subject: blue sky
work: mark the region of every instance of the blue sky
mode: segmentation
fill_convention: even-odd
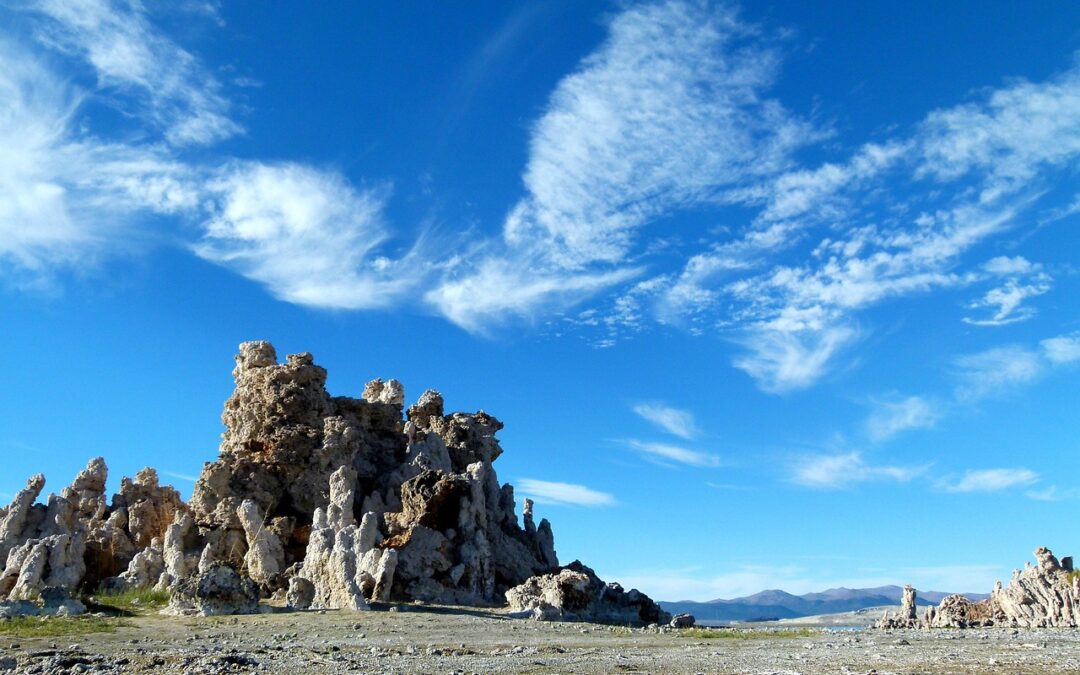
[[[474,3],[284,5],[18,0],[0,3],[0,347],[6,356],[0,416],[0,500],[42,470],[57,490],[93,455],[106,456],[113,480],[156,465],[183,491],[216,451],[232,356],[241,340],[270,339],[281,354],[309,350],[329,372],[332,393],[358,396],[367,379],[397,377],[412,400],[428,387],[441,389],[451,409],[486,409],[507,423],[497,472],[553,522],[561,559],[581,558],[601,573],[664,599],[707,599],[781,587],[794,592],[894,582],[941,590],[986,591],[1041,544],[1068,555],[1078,503],[1080,323],[1080,7],[1072,3],[794,3]]]

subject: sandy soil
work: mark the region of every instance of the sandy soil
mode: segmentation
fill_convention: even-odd
[[[398,611],[281,613],[207,619],[151,615],[128,618],[117,631],[66,638],[0,638],[0,672],[47,673],[121,672],[188,673],[268,672],[273,673],[520,673],[971,673],[1048,673],[1080,671],[1080,630],[865,631],[814,629],[807,635],[777,634],[775,628],[754,628],[753,638],[703,638],[686,634],[580,624],[539,623],[507,618],[496,612],[407,606]]]

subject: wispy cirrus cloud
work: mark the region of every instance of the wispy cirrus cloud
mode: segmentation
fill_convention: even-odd
[[[206,190],[215,200],[210,219],[204,224],[205,235],[193,248],[199,256],[222,265],[265,285],[275,296],[286,301],[314,307],[341,309],[367,309],[390,306],[413,291],[427,271],[415,252],[398,261],[378,254],[379,246],[390,236],[382,212],[389,191],[385,188],[359,190],[338,173],[292,163],[270,164],[251,162],[228,166],[206,185]]]
[[[1044,488],[1025,491],[1025,496],[1036,501],[1053,502],[1080,499],[1080,489],[1075,488],[1065,489],[1060,489],[1055,485],[1051,485]]]
[[[932,427],[941,416],[936,405],[919,396],[910,396],[901,400],[876,402],[874,411],[867,420],[866,425],[869,436],[876,441],[883,441],[907,430]]]
[[[996,468],[980,470],[968,470],[961,477],[942,480],[938,485],[947,492],[967,493],[974,492],[994,492],[1016,487],[1021,487],[1031,485],[1039,480],[1039,476],[1036,472],[1022,468]]]
[[[779,327],[775,323],[752,329],[740,341],[748,350],[734,359],[733,365],[749,374],[762,390],[771,393],[784,393],[806,388],[818,381],[827,371],[836,354],[845,346],[857,337],[857,330],[847,326],[820,327],[812,320],[804,327],[795,330],[787,326]]]
[[[174,145],[208,144],[239,133],[243,130],[229,115],[230,103],[221,93],[222,86],[200,63],[197,58],[168,38],[151,23],[143,4],[110,0],[31,0],[26,7],[43,19],[35,24],[35,35],[40,42],[58,51],[84,60],[96,70],[100,87],[117,91],[141,109],[143,119],[151,119],[163,132],[168,142]]]
[[[1040,342],[1040,347],[1044,356],[1051,364],[1058,365],[1068,364],[1080,361],[1080,334],[1074,334],[1046,339]]]
[[[626,441],[629,447],[655,462],[668,465],[672,463],[704,468],[714,468],[722,465],[721,459],[713,454],[681,447],[672,444],[642,441],[634,439]]]
[[[660,402],[642,402],[635,404],[632,408],[635,414],[666,432],[687,440],[692,440],[700,433],[693,414],[689,411],[673,407]]]
[[[608,493],[595,490],[582,485],[569,483],[546,481],[528,478],[522,478],[517,481],[516,486],[518,493],[531,498],[538,503],[556,505],[568,505],[592,507],[612,506],[617,503],[615,497]]]
[[[559,83],[531,133],[529,160],[523,175],[526,196],[513,207],[503,227],[503,241],[471,267],[459,270],[425,297],[441,313],[470,331],[509,315],[528,317],[539,310],[566,307],[640,273],[631,261],[643,229],[658,218],[687,207],[732,201],[727,191],[788,167],[793,150],[818,137],[817,131],[762,95],[773,84],[779,55],[730,9],[673,0],[635,5],[612,17],[607,40]],[[507,288],[530,290],[503,298]]]
[[[966,323],[981,326],[1001,326],[1028,320],[1036,314],[1035,308],[1023,304],[1029,299],[1046,293],[1052,288],[1051,277],[1044,272],[1041,265],[1035,264],[1020,256],[1012,258],[1001,256],[989,260],[983,267],[988,273],[1004,277],[1003,284],[988,291],[980,298],[968,305],[973,309],[994,309],[992,316],[982,318],[964,317]]]
[[[174,214],[197,207],[196,172],[153,145],[129,145],[102,139],[79,129],[78,112],[86,94],[60,77],[25,46],[0,38],[0,145],[4,150],[0,155],[0,259],[7,261],[7,279],[22,287],[46,284],[53,270],[85,267],[105,256],[132,250],[149,234],[135,227],[135,216],[146,213]]]
[[[875,465],[866,462],[859,451],[845,453],[802,457],[795,462],[790,480],[801,485],[818,488],[838,488],[857,483],[886,480],[900,482],[907,482],[926,471],[927,466],[916,466],[906,467],[887,465]]]
[[[838,349],[815,350],[817,367],[805,372],[790,369],[788,360],[776,357],[805,344],[834,345],[824,337],[851,323],[857,312],[890,300],[995,281],[971,307],[990,311],[989,316],[964,317],[970,323],[988,326],[1015,323],[1035,315],[1024,302],[1050,291],[1050,276],[1026,259],[997,258],[973,265],[967,260],[975,246],[1012,229],[1037,207],[1047,185],[1062,181],[1080,156],[1080,66],[1041,83],[1017,81],[972,102],[932,112],[908,134],[854,151],[849,161],[828,163],[816,169],[796,169],[745,193],[746,202],[762,209],[742,233],[690,258],[680,274],[664,276],[668,283],[654,293],[660,317],[686,317],[695,322],[716,321],[728,331],[742,331],[745,354],[735,357],[734,365],[747,371],[764,391],[782,392],[811,386],[835,365]],[[779,252],[798,262],[775,263]]]
[[[988,396],[1007,392],[1021,385],[1030,384],[1054,369],[1080,362],[1080,336],[1073,334],[1043,339],[1036,348],[1014,344],[997,347],[973,354],[962,355],[954,360],[958,382],[955,394],[959,401],[971,402]]]

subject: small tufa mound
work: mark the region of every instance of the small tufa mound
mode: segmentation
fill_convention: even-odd
[[[170,614],[211,616],[220,615],[251,614],[259,612],[259,587],[250,577],[243,576],[227,564],[220,562],[213,562],[204,571],[180,581],[173,590],[169,606],[164,612]]]
[[[669,624],[670,628],[681,629],[693,628],[696,624],[696,618],[691,614],[686,613],[682,614],[678,614],[672,618]]]
[[[544,621],[583,621],[618,624],[665,624],[672,620],[671,615],[663,611],[657,603],[635,589],[626,593],[618,583],[605,584],[590,568],[576,561],[557,572],[532,577],[519,586],[509,589],[505,595],[514,616]]]

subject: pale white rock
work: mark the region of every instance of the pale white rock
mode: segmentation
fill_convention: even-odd
[[[263,515],[257,503],[249,499],[242,503],[237,512],[246,536],[248,549],[244,559],[249,576],[258,583],[267,584],[281,572],[284,566],[284,551],[280,539],[266,525],[263,520]]]
[[[315,588],[311,581],[302,577],[292,577],[289,581],[289,585],[286,594],[286,602],[288,607],[295,610],[306,610],[310,608],[315,598]]]
[[[403,406],[405,393],[403,385],[397,379],[391,379],[385,382],[380,379],[375,379],[366,384],[363,391],[362,399],[371,403],[378,403],[399,406]]]
[[[31,539],[10,551],[4,571],[0,575],[0,599],[27,600],[36,598],[45,587],[54,586],[73,591],[85,573],[85,532],[78,532],[74,534],[58,534],[39,539]]]
[[[43,474],[37,474],[29,479],[25,487],[17,493],[9,506],[0,511],[0,566],[5,565],[10,550],[24,541],[23,535],[31,509],[44,487],[46,481]]]
[[[157,584],[165,571],[165,563],[162,551],[162,543],[160,539],[154,539],[149,546],[135,555],[129,565],[127,570],[117,578],[120,585],[127,588],[148,588]]]
[[[193,525],[193,520],[187,512],[177,513],[172,524],[166,529],[162,554],[164,568],[162,574],[157,583],[157,587],[162,590],[166,590],[190,574],[192,569],[184,549],[184,542]]]

